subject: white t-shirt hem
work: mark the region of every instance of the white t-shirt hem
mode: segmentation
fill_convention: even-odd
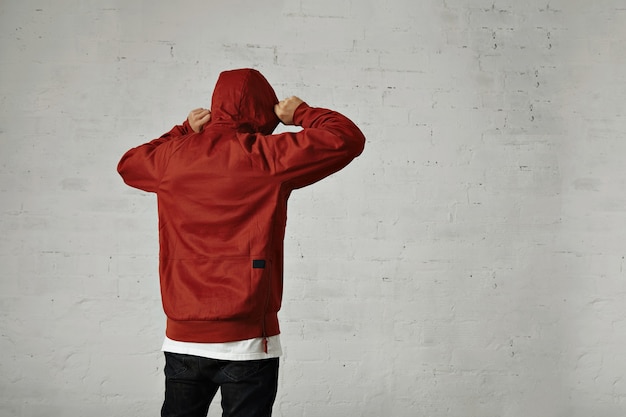
[[[241,341],[221,343],[201,343],[176,341],[165,337],[162,348],[162,351],[166,352],[191,355],[220,360],[231,360],[235,361],[248,360],[255,360],[275,358],[282,356],[282,349],[279,335],[267,337],[267,354],[264,348],[264,338],[260,337]]]

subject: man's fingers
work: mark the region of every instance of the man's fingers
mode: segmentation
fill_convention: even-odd
[[[198,122],[202,122],[206,123],[210,118],[211,114],[210,110],[206,109],[196,109],[191,112],[189,118],[191,121]]]
[[[274,106],[274,111],[278,117],[284,124],[289,125],[293,124],[293,116],[296,109],[303,101],[299,98],[295,96],[291,96],[281,101]]]
[[[192,110],[190,114],[195,115],[199,115],[205,113],[210,113],[210,111],[209,109],[199,108],[197,109]]]

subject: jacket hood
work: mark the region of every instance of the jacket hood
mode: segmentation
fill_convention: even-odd
[[[234,125],[239,131],[256,132],[268,135],[272,133],[280,121],[274,112],[274,105],[278,103],[277,97],[272,87],[261,73],[253,69],[238,69],[222,72],[219,76],[213,92],[211,108],[211,124]]]

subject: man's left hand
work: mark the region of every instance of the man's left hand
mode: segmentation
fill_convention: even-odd
[[[211,111],[207,109],[201,108],[193,110],[189,113],[188,120],[189,123],[194,132],[198,133],[202,131],[205,124],[209,122],[211,118]]]

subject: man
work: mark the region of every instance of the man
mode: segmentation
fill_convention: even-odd
[[[279,102],[268,81],[257,70],[241,69],[221,73],[215,86],[210,109],[195,109],[185,122],[157,139],[128,151],[119,162],[118,171],[128,185],[157,195],[159,223],[160,257],[159,267],[162,301],[167,318],[166,335],[164,344],[166,388],[162,417],[205,417],[216,391],[221,388],[223,415],[233,417],[270,416],[277,391],[278,361],[281,351],[277,314],[281,305],[283,278],[283,245],[286,222],[287,201],[292,190],[309,185],[341,169],[362,152],[365,140],[363,133],[348,119],[335,111],[311,107],[295,96]],[[302,131],[272,134],[279,122],[302,127]]]

